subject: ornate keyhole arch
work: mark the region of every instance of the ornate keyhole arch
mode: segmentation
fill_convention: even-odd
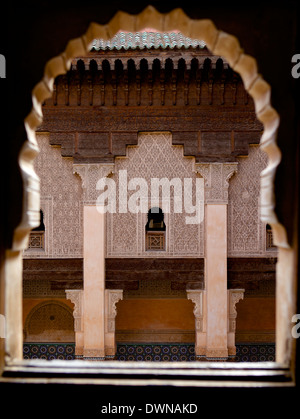
[[[22,267],[20,263],[20,254],[26,247],[30,230],[38,225],[39,211],[39,180],[35,173],[33,165],[34,159],[38,152],[35,131],[43,120],[42,103],[52,95],[54,79],[59,75],[66,73],[69,69],[73,58],[86,55],[92,41],[97,38],[110,39],[120,30],[133,32],[148,29],[163,32],[178,30],[188,37],[203,40],[212,53],[224,57],[234,71],[240,74],[246,90],[253,98],[257,117],[264,127],[264,132],[262,136],[260,146],[268,155],[268,166],[261,174],[261,219],[272,226],[275,244],[279,250],[279,263],[277,273],[277,284],[286,265],[289,269],[285,274],[285,282],[289,276],[290,286],[278,302],[279,312],[276,317],[280,320],[278,340],[277,360],[281,362],[288,361],[290,354],[286,355],[286,348],[285,341],[288,337],[288,329],[287,324],[290,320],[291,306],[284,313],[280,311],[281,303],[290,291],[292,287],[293,271],[292,266],[293,256],[288,245],[285,228],[279,223],[274,209],[275,203],[273,188],[273,183],[276,170],[281,158],[281,154],[276,142],[277,131],[279,124],[279,115],[271,104],[271,88],[258,72],[257,63],[254,58],[244,53],[236,37],[217,29],[213,22],[208,19],[193,20],[188,17],[180,8],[165,14],[160,13],[150,5],[144,11],[137,15],[133,15],[123,12],[119,12],[105,25],[91,23],[86,33],[79,38],[69,41],[65,50],[59,55],[48,61],[45,67],[44,77],[34,88],[32,94],[33,105],[32,110],[25,120],[25,125],[28,139],[24,144],[19,156],[19,162],[24,184],[24,199],[22,219],[20,225],[15,229],[13,245],[8,257],[17,263],[18,268],[6,273],[6,285],[8,297],[14,291],[14,302],[8,301],[6,309],[7,325],[8,330],[16,330],[16,333],[9,333],[6,342],[6,351],[11,359],[22,359],[22,329],[20,312],[15,313],[16,297],[21,300]],[[14,280],[8,280],[9,273],[14,275]]]

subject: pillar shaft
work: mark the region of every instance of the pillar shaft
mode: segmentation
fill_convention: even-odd
[[[84,297],[84,347],[83,356],[86,358],[105,358],[105,215],[97,211],[96,205],[85,205],[84,208]]]
[[[224,357],[228,357],[227,340],[227,204],[206,204],[206,257],[205,270],[207,301],[207,352],[205,356],[215,358]]]

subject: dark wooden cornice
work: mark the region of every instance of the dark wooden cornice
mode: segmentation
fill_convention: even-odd
[[[43,107],[44,119],[39,131],[50,132],[49,144],[61,146],[62,157],[73,157],[75,163],[113,163],[115,157],[126,155],[126,145],[137,145],[138,131],[172,131],[173,145],[183,145],[185,156],[196,156],[196,162],[227,161],[235,161],[237,156],[247,156],[249,144],[259,144],[263,126],[256,118],[253,102],[244,88],[240,77],[220,58],[212,55],[206,49],[189,48],[164,50],[151,49],[139,50],[110,50],[90,52],[87,57],[80,57],[72,61],[71,69],[67,74],[56,78],[52,98],[46,101]]]
[[[169,281],[173,290],[204,289],[204,266],[205,262],[204,258],[109,258],[105,259],[106,267],[106,289],[138,290],[140,281]],[[83,258],[54,259],[23,259],[23,280],[28,281],[32,280],[49,281],[51,290],[83,289]],[[227,289],[242,288],[249,291],[259,289],[261,282],[266,281],[275,285],[275,278],[276,258],[228,258],[228,280]]]

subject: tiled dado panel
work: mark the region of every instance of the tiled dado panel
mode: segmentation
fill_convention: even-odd
[[[124,361],[196,361],[194,346],[193,344],[144,344],[146,345],[138,344],[117,344],[117,350],[116,359]],[[271,343],[266,344],[242,344],[236,345],[237,351],[236,356],[229,359],[229,361],[240,362],[254,362],[275,361],[275,344]]]
[[[194,345],[190,344],[118,344],[117,347],[116,359],[120,361],[148,361],[159,362],[163,361],[172,362],[180,361],[185,362],[195,361]],[[68,360],[75,359],[75,344],[69,343],[66,344],[62,343],[27,343],[23,345],[23,355],[24,359],[43,359],[47,360],[56,359],[63,359]],[[264,344],[236,344],[237,351],[236,356],[230,360],[237,362],[264,362],[266,361],[275,362],[275,343],[266,343]]]
[[[23,359],[40,359],[49,360],[58,359],[67,360],[71,360],[75,358],[75,343],[23,343]]]

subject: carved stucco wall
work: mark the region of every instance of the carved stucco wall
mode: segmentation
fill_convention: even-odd
[[[196,224],[186,224],[186,216],[195,215],[184,213],[184,200],[181,195],[183,206],[183,213],[174,213],[174,194],[172,186],[170,191],[170,213],[165,213],[166,235],[166,251],[145,251],[145,226],[147,222],[147,212],[135,214],[128,212],[124,214],[116,213],[107,215],[107,257],[188,257],[203,256],[204,249],[203,242],[203,222]],[[148,189],[148,197],[147,208],[151,209],[151,178],[166,178],[170,181],[175,178],[179,178],[183,182],[184,178],[192,179],[193,192],[196,190],[196,179],[201,177],[194,172],[194,158],[183,157],[183,146],[172,146],[172,133],[143,133],[139,135],[138,146],[128,147],[126,158],[116,158],[113,178],[119,191],[119,170],[127,170],[128,180],[141,177],[147,181]],[[201,207],[203,211],[203,186],[198,188],[202,201]],[[128,192],[128,198],[136,191]],[[159,206],[163,206],[162,200]]]
[[[77,176],[73,174],[73,161],[69,158],[62,158],[60,147],[54,147],[49,145],[49,138],[47,134],[37,134],[37,140],[40,152],[35,160],[35,170],[41,181],[41,193],[40,204],[44,214],[45,234],[45,250],[37,250],[29,249],[24,252],[24,257],[27,258],[37,257],[62,258],[82,257],[82,247],[83,243],[82,236],[83,219],[82,214],[82,192],[81,179]]]
[[[231,179],[229,183],[228,224],[228,256],[269,256],[271,257],[276,256],[276,251],[271,251],[266,249],[266,232],[265,223],[261,222],[260,217],[260,198],[259,194],[260,188],[260,173],[267,167],[267,154],[261,150],[259,146],[249,146],[249,157],[238,157],[238,168],[237,172]]]
[[[47,258],[82,257],[83,233],[83,198],[82,179],[74,171],[72,159],[62,158],[60,147],[49,146],[48,135],[44,133],[36,135],[40,151],[35,161],[35,169],[41,180],[41,208],[44,212],[45,234],[45,250],[25,250],[24,258],[40,257]],[[275,251],[266,250],[265,224],[260,221],[259,206],[260,172],[267,166],[267,155],[257,146],[250,146],[249,156],[238,158],[237,171],[229,181],[228,198],[228,256],[277,256]],[[147,219],[147,213],[107,214],[107,240],[106,247],[107,257],[187,257],[204,256],[204,223],[189,225],[185,223],[185,213],[178,214],[165,214],[166,232],[166,251],[153,253],[145,251],[145,226]],[[145,133],[139,136],[139,145],[127,147],[127,156],[123,158],[116,158],[112,177],[116,182],[118,192],[118,170],[127,170],[128,181],[134,177],[143,177],[150,186],[151,177],[161,178],[166,177],[170,180],[174,178],[192,178],[195,192],[195,179],[201,177],[195,171],[194,158],[183,157],[183,147],[172,145],[171,133]],[[173,207],[172,187],[171,189],[171,211]],[[149,208],[151,207],[149,186]],[[97,190],[95,197],[101,193]]]

